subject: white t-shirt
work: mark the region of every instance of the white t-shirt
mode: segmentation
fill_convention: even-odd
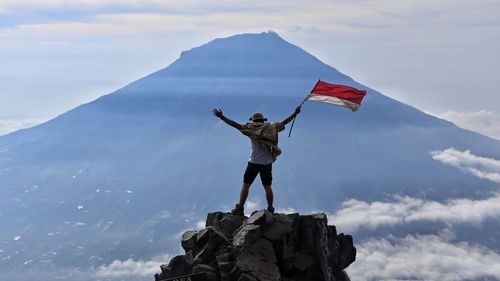
[[[249,159],[249,163],[250,162],[254,164],[260,164],[264,165],[268,164],[273,163],[273,158],[270,146],[259,142],[251,138],[250,137],[251,143],[251,151]]]

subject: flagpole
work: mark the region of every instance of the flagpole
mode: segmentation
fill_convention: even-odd
[[[296,116],[295,116],[292,121],[291,127],[290,128],[288,137],[290,138],[293,127],[295,122]],[[309,98],[312,91],[311,89],[311,91],[306,97],[300,104],[298,107],[301,107],[308,99]],[[313,90],[320,81],[320,79],[318,79],[318,80],[314,87],[313,86]]]
[[[295,116],[294,118],[293,116],[292,125],[290,127],[290,131],[288,132],[288,136],[289,138],[292,133],[293,126],[295,123],[295,118],[297,118],[297,116]],[[312,89],[307,96],[299,105],[300,108],[307,100],[311,95],[312,91]],[[316,85],[315,83],[313,89],[317,87],[315,86],[319,84],[318,83],[322,80],[320,79],[319,78],[317,83],[316,81]]]
[[[290,138],[293,127],[295,122],[296,116],[295,116],[292,121],[292,122],[289,132],[288,137]],[[310,95],[308,94],[307,96],[302,102],[299,106],[300,107],[306,102]]]

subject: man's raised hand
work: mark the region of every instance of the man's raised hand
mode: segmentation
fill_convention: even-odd
[[[298,115],[301,111],[301,106],[297,106],[299,107],[296,107],[295,111],[295,115]]]
[[[222,118],[223,114],[221,109],[214,109],[216,108],[212,109],[212,111],[213,115],[214,115],[219,118]]]
[[[212,109],[212,113],[217,117],[219,118],[227,124],[239,130],[243,129],[242,128],[242,125],[224,116],[221,109]]]

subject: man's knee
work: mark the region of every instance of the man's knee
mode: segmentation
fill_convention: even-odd
[[[263,185],[265,190],[268,191],[272,191],[272,186],[270,185]]]

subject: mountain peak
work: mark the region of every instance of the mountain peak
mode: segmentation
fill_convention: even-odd
[[[275,31],[268,31],[260,33],[247,33],[235,35],[228,37],[215,39],[201,46],[182,52],[180,58],[168,67],[164,69],[163,73],[176,76],[222,76],[271,77],[275,78],[298,77],[316,80],[321,77],[331,76],[333,70],[336,76],[343,78],[347,77],[299,47],[290,43],[282,38]]]
[[[278,40],[286,42],[282,37],[280,37],[278,33],[274,31],[270,30],[268,31],[257,33],[246,33],[236,34],[228,37],[222,38],[217,38],[211,41],[211,42],[215,41],[220,40],[233,40],[237,39],[252,40]]]
[[[199,47],[194,48],[188,51],[184,51],[181,55],[190,52],[191,50],[195,50],[202,47],[216,45],[220,44],[225,45],[230,45],[234,47],[241,47],[246,44],[254,44],[270,46],[272,44],[285,44],[292,45],[292,44],[283,39],[279,34],[273,31],[266,31],[268,32],[254,33],[246,33],[236,34],[228,37],[218,38],[206,43]]]

